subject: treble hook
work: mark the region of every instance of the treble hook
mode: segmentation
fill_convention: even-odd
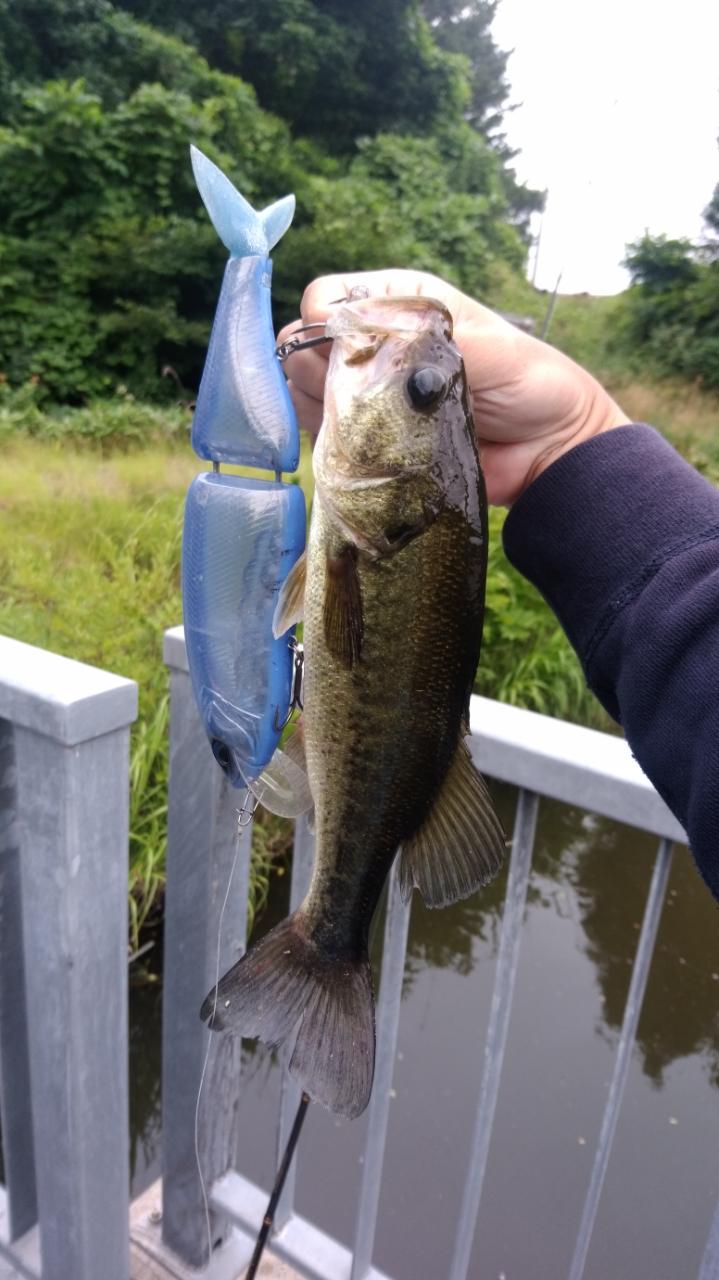
[[[289,643],[294,655],[294,662],[290,702],[287,714],[283,722],[279,724],[277,709],[275,712],[274,727],[277,732],[281,732],[286,727],[290,720],[294,710],[303,710],[303,678],[304,656],[303,645],[293,637]]]

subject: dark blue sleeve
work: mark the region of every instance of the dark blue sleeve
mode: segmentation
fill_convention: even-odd
[[[556,461],[521,496],[505,521],[504,544],[509,559],[540,591],[559,618],[582,663],[589,685],[609,713],[622,724],[633,753],[672,811],[685,826],[699,868],[715,897],[719,898],[719,492],[676,453],[658,433],[644,424],[614,429],[580,445]]]

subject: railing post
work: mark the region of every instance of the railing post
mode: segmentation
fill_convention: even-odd
[[[372,1264],[390,1105],[390,1092],[395,1063],[403,980],[410,918],[410,904],[402,902],[396,863],[390,877],[382,958],[381,982],[377,1004],[376,1039],[376,1062],[355,1234],[355,1244],[350,1280],[366,1280]]]
[[[484,1052],[484,1067],[472,1140],[470,1159],[449,1275],[451,1280],[466,1280],[483,1186],[507,1040],[535,837],[539,798],[535,793],[519,790],[494,986]]]
[[[238,1037],[213,1035],[199,1019],[200,1005],[217,978],[240,957],[245,947],[251,828],[246,826],[238,837],[237,810],[243,793],[232,789],[212,756],[191,690],[182,628],[174,628],[165,635],[165,661],[171,672],[170,752],[167,876],[165,907],[163,1015],[163,1203],[162,1242],[189,1266],[200,1267],[208,1263],[208,1220],[213,1250],[228,1239],[227,1224],[207,1207],[198,1165],[198,1156],[208,1198],[214,1181],[235,1164],[238,1146],[238,1101],[242,1043]],[[249,1258],[251,1247],[243,1259],[241,1241],[237,1248],[237,1272]],[[201,1079],[202,1089],[196,1136],[195,1121]]]
[[[137,692],[135,683],[11,640],[0,638],[0,718],[13,725],[15,766],[13,819],[20,851],[23,935],[32,1113],[43,1280],[127,1280],[129,1272],[128,1210],[129,1202],[127,1035],[127,890],[129,726],[136,716]]]
[[[32,1227],[38,1218],[32,1119],[22,916],[20,841],[16,812],[17,800],[17,781],[13,727],[4,719],[0,724],[0,1112],[2,1124],[9,1240],[14,1241]]]

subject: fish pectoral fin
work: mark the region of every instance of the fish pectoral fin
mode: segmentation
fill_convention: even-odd
[[[304,598],[306,578],[306,553],[303,552],[288,574],[281,588],[273,617],[273,635],[278,638],[285,634],[290,628],[302,620],[304,613]]]
[[[441,907],[467,897],[494,878],[501,866],[506,844],[505,834],[495,812],[486,783],[476,769],[464,741],[460,739],[441,788],[431,809],[420,828],[402,845],[399,869],[401,895],[407,902],[414,886],[418,888],[427,907]]]
[[[298,728],[273,755],[269,763],[256,780],[250,784],[250,789],[262,806],[271,813],[288,818],[296,818],[309,812],[313,807],[313,799],[308,780],[304,746],[303,732]]]
[[[326,553],[326,576],[323,613],[325,641],[332,656],[345,667],[351,668],[360,660],[364,628],[362,597],[357,565],[357,548],[348,542],[337,554]]]

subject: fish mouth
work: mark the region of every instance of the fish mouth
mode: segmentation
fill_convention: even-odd
[[[387,339],[408,343],[413,342],[421,332],[436,329],[446,339],[451,339],[453,334],[453,322],[451,314],[445,304],[437,299],[423,295],[373,297],[351,301],[340,305],[326,321],[326,335],[338,341],[341,346],[344,360],[346,364],[359,364],[371,359]]]
[[[323,476],[321,481],[315,480],[329,490],[335,488],[358,490],[377,488],[410,479],[414,476],[428,470],[427,464],[398,464],[394,467],[386,466],[381,470],[364,467],[346,453],[341,459],[335,454],[334,476],[329,480]]]

